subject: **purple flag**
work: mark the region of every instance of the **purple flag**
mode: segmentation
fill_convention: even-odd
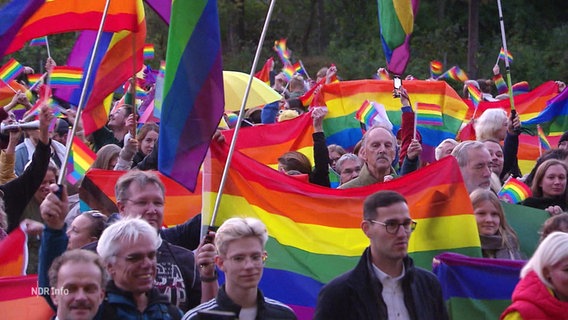
[[[5,18],[0,19],[0,57],[4,56],[4,53],[9,46],[21,27],[33,14],[36,11],[45,3],[45,0],[30,0],[26,1],[22,0],[13,0],[0,9],[0,16]]]
[[[165,23],[169,25],[170,23],[171,10],[172,4],[172,0],[145,0],[145,1],[160,17]]]

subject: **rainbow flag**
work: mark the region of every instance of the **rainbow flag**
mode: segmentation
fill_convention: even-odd
[[[462,69],[457,66],[453,66],[438,78],[449,78],[453,80],[458,81],[464,82],[468,80],[468,76],[467,75]]]
[[[287,48],[287,39],[281,39],[275,41],[273,49],[276,51],[282,62],[284,66],[289,65],[291,65],[290,58],[291,57],[291,53]]]
[[[528,93],[530,91],[530,87],[527,81],[522,81],[512,85],[513,93],[513,95]]]
[[[211,139],[223,114],[224,108],[224,98],[222,68],[222,57],[217,2],[213,0],[202,0],[198,1],[177,1],[173,2],[167,53],[167,70],[164,87],[159,150],[159,171],[174,179],[192,191],[195,190],[196,180]],[[191,20],[186,16],[191,13]]]
[[[83,30],[98,30],[104,9],[105,5],[105,1],[95,0],[50,0],[43,3],[20,27],[14,37],[5,50],[4,55],[12,53],[22,48],[25,43],[33,39],[48,35]],[[106,17],[103,31],[116,32],[123,30],[127,30],[135,32],[139,32],[139,24],[137,19],[138,7],[138,0],[125,0],[121,1],[111,1]]]
[[[295,72],[295,73],[299,74],[306,75],[306,74],[305,70],[304,70],[301,62],[299,61],[295,63],[294,62],[293,66],[292,66]]]
[[[69,163],[67,171],[67,179],[73,186],[84,176],[86,172],[94,162],[96,158],[96,154],[83,142],[81,138],[74,136],[71,148],[71,152],[69,158]]]
[[[406,197],[413,217],[419,223],[410,240],[409,251],[418,266],[431,269],[432,258],[442,252],[451,251],[477,257],[481,256],[479,237],[472,207],[455,158],[448,157],[413,173],[386,183],[380,183],[366,187],[344,190],[325,188],[300,181],[270,168],[237,151],[233,156],[228,178],[214,225],[218,226],[226,219],[235,216],[245,216],[258,218],[266,224],[269,236],[267,248],[270,257],[266,264],[260,286],[265,295],[292,306],[300,319],[312,319],[319,289],[333,278],[354,267],[369,242],[360,228],[363,200],[371,193],[385,189],[398,191]],[[211,210],[218,192],[220,180],[229,146],[213,142],[204,166],[203,214],[203,224],[208,225],[211,219]]]
[[[385,68],[379,68],[375,76],[373,77],[379,80],[390,80],[390,76],[388,72]]]
[[[144,60],[150,60],[154,59],[155,53],[154,45],[152,44],[146,44],[144,45],[143,54]]]
[[[105,33],[103,45],[100,46],[100,51],[96,53],[96,57],[100,60],[96,73],[92,75],[91,87],[89,89],[88,100],[85,105],[82,117],[85,135],[88,135],[105,125],[108,119],[108,114],[113,92],[143,67],[143,48],[145,43],[146,31],[146,22],[142,0],[136,0],[137,10],[138,16],[136,32],[126,31],[122,31],[115,33]],[[137,65],[132,65],[134,60]]]
[[[385,106],[389,118],[393,124],[395,133],[400,127],[402,114],[399,105],[393,104],[392,91],[392,83],[386,81],[366,80],[359,80],[355,81],[344,81],[323,86],[320,92],[328,109],[328,113],[324,119],[324,130],[328,144],[338,144],[350,151],[362,137],[360,124],[355,118],[355,114],[363,102],[368,99],[376,102]],[[455,137],[468,111],[468,106],[456,92],[444,81],[426,81],[414,80],[405,83],[405,87],[409,94],[411,100],[440,106],[443,119],[443,126],[430,126],[422,128],[420,132],[423,139],[423,147],[422,160],[434,159],[434,149],[442,140]]]
[[[53,88],[64,87],[76,87],[80,86],[83,75],[83,69],[78,67],[62,66],[55,66],[53,70],[50,75],[50,84]]]
[[[14,97],[14,93],[13,89],[17,91],[25,92],[29,99],[32,99],[31,92],[27,91],[27,88],[23,85],[15,81],[12,81],[9,83],[10,87],[4,85],[0,85],[0,106],[4,106],[8,104],[12,99]],[[18,105],[12,110],[18,110],[19,113],[21,110],[25,110],[25,106]]]
[[[39,319],[43,320],[52,319],[54,312],[43,297],[34,292],[38,287],[38,279],[37,275],[30,275],[28,276],[6,277],[0,277],[0,310],[2,310],[2,319],[7,320],[34,319]]]
[[[138,83],[137,82],[135,89],[136,89],[135,92],[136,99],[144,99],[148,94],[148,92],[144,89],[140,87]]]
[[[416,125],[443,126],[443,120],[440,106],[435,104],[431,104],[418,102],[416,105]]]
[[[364,124],[365,124],[366,128],[370,128],[373,126],[373,122],[374,118],[380,113],[375,109],[373,102],[369,101],[370,100],[365,100],[357,112],[355,116],[356,119],[360,122]]]
[[[46,46],[47,44],[47,36],[43,36],[45,37],[41,37],[33,39],[29,42],[29,46]]]
[[[26,22],[45,2],[45,0],[31,0],[27,1],[13,0],[1,7],[0,14],[1,17],[10,17],[6,18],[0,19],[0,57],[5,55],[6,50],[20,29]]]
[[[513,57],[510,51],[506,51],[508,52],[506,54],[505,51],[503,47],[501,47],[499,54],[499,59],[503,61],[505,61],[505,59],[508,59],[508,62],[511,63],[513,62]]]
[[[469,84],[468,84],[467,88],[470,98],[472,101],[475,107],[478,107],[479,104],[482,99],[483,98],[482,93],[475,85]]]
[[[34,87],[36,84],[37,83],[42,79],[44,75],[42,74],[30,74],[28,75],[27,76],[28,80],[30,85],[30,87]]]
[[[387,69],[394,74],[401,75],[403,74],[410,58],[410,40],[413,30],[415,17],[418,11],[419,0],[377,0],[378,4],[378,17],[380,29],[381,41],[385,55],[387,64]]]
[[[441,283],[444,298],[448,304],[448,309],[451,319],[498,319],[504,309],[510,305],[512,294],[519,280],[520,271],[526,261],[474,258],[452,253],[444,253],[437,256],[434,271]]]
[[[500,74],[496,75],[494,75],[493,80],[499,94],[507,93],[508,92],[508,88],[506,83],[502,75]]]
[[[434,60],[430,62],[430,73],[432,78],[437,78],[441,76],[443,72],[443,65],[440,61]]]
[[[290,81],[294,75],[296,71],[294,67],[290,65],[285,65],[282,69],[283,74],[285,75],[288,81]]]
[[[540,124],[537,124],[537,134],[539,138],[539,143],[542,150],[550,150],[551,148],[551,146]]]
[[[272,70],[274,63],[273,57],[269,57],[271,58],[267,59],[261,70],[253,75],[257,78],[265,83],[270,86],[270,71]]]
[[[313,99],[316,98],[316,91],[319,87],[323,86],[326,80],[327,79],[323,78],[322,79],[313,85],[305,94],[300,97],[299,98],[302,103],[303,106],[308,107],[308,106],[312,106],[317,99]]]
[[[27,236],[21,224],[19,227],[14,229],[7,237],[0,242],[0,277],[16,276],[25,275],[28,262],[27,241]]]
[[[507,180],[501,189],[498,194],[498,198],[508,203],[516,204],[524,200],[532,195],[531,188],[524,183],[513,177]]]
[[[24,70],[23,66],[16,60],[12,57],[9,61],[0,68],[0,78],[3,82],[7,84],[11,81],[16,79]]]

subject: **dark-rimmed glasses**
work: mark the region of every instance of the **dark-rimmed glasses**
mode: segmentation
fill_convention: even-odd
[[[369,219],[368,222],[379,224],[384,226],[387,232],[388,233],[392,234],[396,234],[401,226],[402,226],[404,231],[408,233],[412,232],[416,229],[417,223],[416,221],[410,219],[406,220],[405,220],[401,223],[395,220],[388,220],[385,222]]]

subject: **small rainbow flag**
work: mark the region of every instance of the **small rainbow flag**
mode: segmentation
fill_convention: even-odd
[[[443,73],[443,64],[439,61],[435,60],[430,62],[430,73],[432,78],[436,78],[440,77]]]
[[[276,40],[273,48],[275,52],[276,51],[280,58],[282,62],[285,66],[287,65],[291,65],[290,59],[291,53],[287,48],[286,41],[287,43],[287,39],[279,39],[281,40]]]
[[[136,98],[137,99],[144,99],[148,94],[146,90],[145,90],[141,87],[140,87],[137,82],[135,89],[136,89],[136,94],[135,92]]]
[[[305,74],[305,72],[303,68],[301,63],[299,61],[295,63],[294,62],[293,66],[292,66],[295,71],[295,73],[302,74],[306,75]]]
[[[71,152],[69,156],[69,161],[67,167],[67,173],[66,177],[68,181],[72,184],[74,184],[85,175],[85,173],[90,167],[96,158],[96,154],[78,137],[74,136],[71,148]]]
[[[45,36],[43,37],[36,38],[31,40],[29,44],[30,48],[32,46],[46,46],[47,44],[47,37]]]
[[[482,94],[481,92],[475,85],[469,84],[467,87],[470,98],[472,101],[476,109],[482,99]]]
[[[503,47],[501,47],[499,55],[499,59],[505,61],[505,57],[507,57],[509,63],[512,63],[513,61],[513,57],[510,51],[507,51],[506,55]]]
[[[21,73],[24,71],[24,67],[16,60],[12,57],[7,63],[0,68],[0,79],[6,83],[7,84],[11,81],[16,79],[19,75]]]
[[[462,69],[457,66],[454,66],[451,68],[446,72],[449,77],[454,80],[464,82],[468,80],[468,76],[467,75]]]
[[[532,195],[531,189],[524,183],[513,177],[507,180],[501,189],[498,194],[498,198],[508,203],[516,204],[524,200]]]
[[[527,81],[522,81],[512,85],[513,94],[514,96],[520,94],[527,93],[530,91],[530,87]]]
[[[272,69],[274,64],[272,56],[268,59],[267,59],[261,70],[259,72],[255,73],[255,77],[262,81],[268,85],[270,85],[270,72]]]
[[[366,128],[370,128],[372,127],[374,118],[379,114],[374,105],[374,102],[368,101],[370,100],[365,100],[357,112],[355,116],[355,118],[366,126]]]
[[[43,77],[43,74],[30,74],[27,76],[30,86],[34,87],[33,86]]]
[[[144,45],[143,54],[144,60],[150,60],[154,59],[155,53],[154,45],[152,44],[146,44]]]
[[[285,65],[282,69],[283,74],[285,75],[288,81],[290,81],[296,72],[293,66],[289,65]]]
[[[16,276],[20,276],[25,274],[28,262],[27,241],[27,236],[21,224],[20,226],[11,231],[9,235],[0,242],[0,277]]]
[[[540,148],[543,150],[550,150],[551,148],[551,146],[540,124],[537,124],[537,132],[539,139]]]
[[[416,125],[424,125],[439,126],[443,126],[443,122],[441,110],[440,106],[436,104],[424,103],[418,102],[416,105]]]
[[[62,87],[76,87],[80,86],[82,80],[83,74],[83,69],[79,67],[63,66],[56,66],[51,73],[50,78],[50,82],[51,86],[55,88]]]
[[[390,77],[388,71],[384,68],[379,68],[376,74],[376,77],[380,80],[390,80]]]
[[[502,75],[500,74],[493,76],[493,80],[494,82],[496,87],[499,94],[503,94],[508,92],[508,88],[506,83]]]

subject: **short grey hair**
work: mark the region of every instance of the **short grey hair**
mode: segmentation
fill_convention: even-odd
[[[361,165],[363,164],[363,160],[356,155],[352,153],[347,153],[345,154],[344,154],[337,160],[336,165],[336,171],[339,173],[341,173],[341,168],[344,163],[349,160],[353,160],[358,161]]]
[[[137,170],[130,170],[119,178],[115,186],[115,195],[118,202],[125,201],[131,196],[128,190],[133,182],[142,187],[148,184],[153,184],[159,187],[162,192],[162,196],[166,197],[165,196],[165,188],[158,175],[152,172]]]
[[[469,162],[469,158],[468,156],[469,150],[481,149],[482,148],[487,149],[483,143],[479,141],[474,141],[470,140],[466,141],[460,143],[453,149],[452,154],[457,160],[459,167],[462,168],[466,167]]]
[[[435,158],[436,160],[440,160],[443,157],[442,152],[443,151],[442,148],[445,144],[452,144],[454,147],[459,144],[458,143],[457,141],[451,138],[447,138],[440,143],[438,145],[435,149]]]
[[[120,249],[119,243],[123,242],[134,243],[143,237],[149,237],[150,239],[155,245],[156,251],[161,243],[156,230],[156,229],[143,219],[139,218],[124,218],[112,224],[104,230],[98,242],[97,248],[97,252],[106,263],[114,263],[114,260]]]

